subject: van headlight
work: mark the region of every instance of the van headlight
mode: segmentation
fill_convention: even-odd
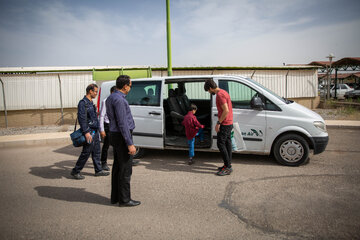
[[[321,130],[322,131],[326,132],[326,126],[324,122],[320,121],[314,121],[314,123],[313,123],[315,127]]]

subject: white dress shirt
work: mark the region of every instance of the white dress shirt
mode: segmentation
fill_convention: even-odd
[[[101,104],[99,120],[100,124],[100,131],[105,131],[104,128],[104,122],[109,124],[109,120],[107,115],[106,112],[106,105],[105,103],[107,98],[105,98],[102,102]]]

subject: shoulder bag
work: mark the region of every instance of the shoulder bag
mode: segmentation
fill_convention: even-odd
[[[74,147],[80,147],[86,144],[86,139],[82,132],[81,126],[77,131],[76,128],[78,120],[78,118],[76,118],[76,120],[74,128],[74,132],[70,134],[70,137],[72,141]],[[85,107],[86,123],[87,121],[87,105],[85,102]]]

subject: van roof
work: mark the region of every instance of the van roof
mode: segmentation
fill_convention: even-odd
[[[158,76],[160,77],[155,76],[151,78],[141,78],[144,79],[158,79],[165,80],[165,82],[175,82],[182,81],[180,82],[193,81],[203,81],[207,79],[214,78],[225,78],[223,77],[230,78],[245,78],[247,77],[236,75],[182,75],[180,76]]]

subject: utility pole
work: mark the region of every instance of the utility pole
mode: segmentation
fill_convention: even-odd
[[[171,0],[166,0],[166,4],[167,28],[167,54],[168,72],[168,76],[172,76],[172,69],[171,52],[171,33],[170,16],[170,6],[169,1]]]
[[[335,58],[334,54],[330,53],[328,57],[327,55],[326,58],[329,58],[330,64],[328,72],[328,77],[327,92],[327,99],[330,99],[330,88],[331,80],[331,76],[332,68],[331,70],[332,59]],[[336,92],[336,89],[335,90]]]

